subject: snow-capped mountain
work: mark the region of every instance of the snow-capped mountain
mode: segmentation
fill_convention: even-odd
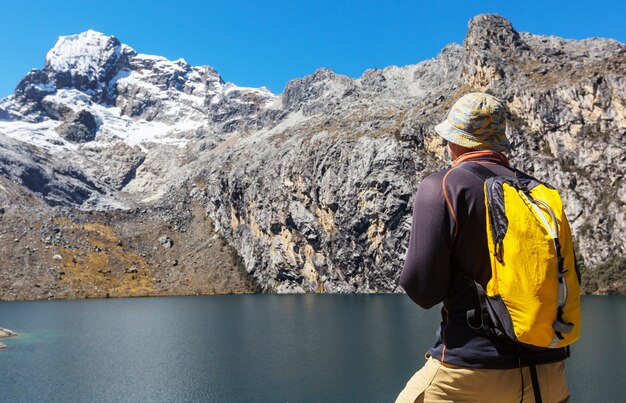
[[[86,207],[105,206],[95,200],[112,193],[108,186],[118,190],[125,186],[139,163],[147,162],[148,148],[159,145],[183,148],[191,141],[203,140],[203,147],[214,146],[235,130],[244,131],[262,126],[265,113],[277,102],[277,96],[265,88],[245,88],[224,82],[217,72],[209,66],[191,66],[182,59],[171,61],[162,57],[140,54],[115,38],[90,30],[80,34],[60,37],[55,46],[47,54],[43,70],[32,69],[18,84],[14,94],[0,101],[0,135],[37,147],[38,152],[51,153],[61,158],[74,161],[74,169],[80,171],[94,184],[85,190],[93,195]],[[75,200],[71,197],[66,201],[82,205],[82,200]]]
[[[14,95],[4,99],[0,105],[5,119],[44,124],[36,129],[51,128],[60,130],[49,131],[43,140],[53,145],[91,141],[111,142],[120,139],[131,146],[145,141],[185,143],[185,138],[199,131],[213,129],[216,133],[235,128],[244,116],[248,119],[266,109],[276,101],[276,96],[266,89],[244,88],[223,81],[217,72],[209,66],[191,66],[182,59],[171,61],[162,57],[140,54],[130,47],[119,42],[116,38],[90,30],[77,35],[60,37],[54,48],[47,53],[44,70],[32,70],[18,85]],[[58,122],[68,122],[84,111],[93,117],[84,118],[73,127],[59,128]],[[3,126],[8,135],[23,133],[5,122]]]

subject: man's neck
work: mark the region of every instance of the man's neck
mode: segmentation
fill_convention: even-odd
[[[509,166],[509,162],[507,158],[504,154],[494,151],[488,150],[484,150],[478,151],[474,150],[470,150],[459,155],[453,160],[452,165],[456,165],[462,162],[478,160],[491,159],[506,166]]]

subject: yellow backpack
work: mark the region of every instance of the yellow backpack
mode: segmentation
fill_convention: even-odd
[[[475,330],[509,339],[524,346],[537,349],[564,347],[576,341],[580,333],[580,276],[576,269],[571,232],[558,191],[552,187],[516,170],[514,176],[494,176],[489,170],[477,163],[468,163],[465,167],[485,180],[484,188],[487,222],[487,236],[491,262],[492,276],[485,289],[474,281],[481,308],[468,313],[468,322]]]

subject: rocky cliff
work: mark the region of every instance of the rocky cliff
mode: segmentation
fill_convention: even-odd
[[[507,102],[510,112],[508,134],[513,144],[511,159],[515,165],[561,189],[583,263],[587,292],[605,293],[626,292],[626,185],[624,180],[626,116],[626,45],[607,39],[568,40],[517,32],[506,18],[483,14],[472,19],[463,45],[450,44],[435,58],[415,65],[366,71],[360,78],[349,78],[324,68],[288,83],[282,94],[225,83],[214,69],[141,54],[113,38],[92,31],[61,39],[49,53],[43,70],[33,70],[19,83],[14,94],[0,102],[0,200],[15,220],[28,216],[31,227],[41,227],[32,211],[51,217],[70,216],[77,229],[102,237],[106,230],[91,232],[93,221],[110,223],[133,244],[155,244],[144,249],[146,289],[154,290],[157,276],[152,273],[163,261],[154,230],[132,235],[139,222],[163,222],[176,239],[172,250],[212,233],[235,251],[235,260],[223,261],[232,282],[271,292],[395,292],[408,240],[413,195],[421,179],[446,164],[442,144],[432,130],[459,96],[470,90],[489,91]],[[61,242],[48,244],[62,259],[41,264],[41,272],[88,271],[89,264],[66,263],[74,247],[84,254],[96,245],[67,238],[61,251]],[[87,290],[96,282],[104,294],[111,283],[100,273],[59,289],[54,276],[50,276],[51,296],[73,295],[72,288]],[[209,273],[191,278],[186,259],[179,265],[167,267],[166,272],[187,283],[203,284]],[[21,298],[31,285],[26,281],[21,289],[3,287],[1,298]],[[8,275],[22,270],[23,261],[16,255],[1,270]],[[198,247],[194,257],[216,261],[214,249]],[[112,260],[99,269],[128,277]],[[17,230],[0,219],[8,237]],[[210,292],[208,282],[198,292]]]

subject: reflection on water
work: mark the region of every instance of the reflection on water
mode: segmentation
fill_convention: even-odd
[[[124,401],[303,402],[392,401],[408,379],[423,364],[423,354],[432,344],[439,317],[438,309],[422,311],[403,295],[250,295],[244,296],[151,298],[66,301],[0,302],[0,325],[20,332],[21,336],[4,340],[10,348],[0,351],[0,389],[3,401],[57,401],[62,402],[95,401]],[[582,313],[584,326],[581,341],[573,347],[567,370],[575,401],[619,401],[626,359],[626,297],[583,297]]]

